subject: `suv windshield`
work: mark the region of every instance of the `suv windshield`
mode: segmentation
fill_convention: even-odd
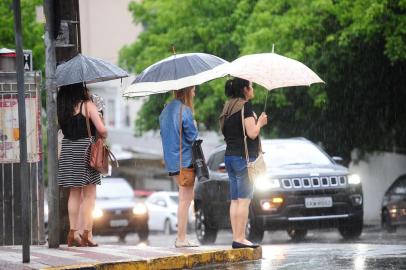
[[[277,167],[291,165],[302,165],[306,164],[325,165],[332,164],[328,157],[317,148],[317,147],[310,143],[305,141],[287,141],[289,142],[284,142],[268,143],[264,144],[263,147],[265,161],[268,167]]]
[[[97,195],[96,193],[97,198],[102,199],[108,199],[127,198],[131,198],[135,196],[131,187],[127,182],[119,181],[105,181],[99,186],[97,186]]]

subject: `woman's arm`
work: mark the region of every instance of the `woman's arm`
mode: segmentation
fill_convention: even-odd
[[[89,101],[84,104],[87,106],[88,113],[89,111],[91,121],[92,121],[96,128],[98,133],[101,137],[106,138],[107,136],[107,130],[100,116],[96,106],[93,102]]]
[[[182,118],[183,130],[184,136],[187,141],[192,143],[197,138],[198,134],[198,132],[194,122],[193,115],[190,109],[186,108],[184,108]]]
[[[248,117],[244,119],[244,121],[246,132],[248,137],[253,140],[256,139],[260,132],[260,130],[263,126],[267,124],[267,115],[263,112],[262,112],[257,122],[254,117]]]

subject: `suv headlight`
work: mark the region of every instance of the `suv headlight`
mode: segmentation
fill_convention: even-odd
[[[352,174],[348,176],[348,182],[349,184],[353,184],[354,185],[359,184],[361,183],[361,179],[359,175],[355,174]]]
[[[147,208],[144,203],[138,203],[134,206],[133,210],[133,214],[136,215],[142,215],[146,214],[148,210],[147,209]]]
[[[269,178],[265,176],[262,176],[257,179],[254,184],[256,190],[266,191],[271,189],[280,188],[280,184],[279,179],[275,179]]]

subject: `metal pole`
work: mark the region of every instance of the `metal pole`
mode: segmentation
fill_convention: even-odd
[[[266,112],[267,100],[269,92],[270,91],[266,89],[266,93],[267,91],[266,96],[264,107],[263,112]]]
[[[25,263],[30,261],[30,251],[31,233],[30,229],[31,225],[30,216],[30,179],[28,176],[27,149],[26,123],[25,100],[24,77],[23,47],[23,43],[21,29],[21,17],[20,0],[13,0],[14,18],[15,41],[16,45],[16,62],[18,98],[19,137],[20,151],[20,170],[21,192],[22,219],[21,230],[22,234],[23,248],[22,261]]]
[[[46,75],[46,88],[47,94],[46,98],[47,122],[47,139],[48,147],[47,151],[48,155],[48,187],[49,219],[48,224],[49,228],[48,237],[48,244],[49,248],[58,248],[60,243],[59,234],[60,221],[59,212],[59,188],[57,182],[57,170],[58,166],[57,151],[57,124],[56,99],[57,91],[55,81],[56,59],[55,49],[54,24],[54,0],[44,0],[44,8],[46,19],[46,31],[45,35],[46,55],[46,63],[45,67]]]

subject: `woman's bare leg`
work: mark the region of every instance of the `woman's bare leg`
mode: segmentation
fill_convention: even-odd
[[[88,184],[90,185],[86,185],[83,189],[83,196],[82,211],[83,225],[83,229],[89,231],[89,238],[87,239],[91,240],[92,238],[92,233],[93,221],[92,212],[94,208],[95,204],[96,194],[96,185],[94,184]]]
[[[191,202],[194,198],[194,188],[193,186],[189,187],[185,187],[179,186],[179,201],[177,215],[178,222],[177,239],[180,241],[185,241],[186,237],[187,227],[188,217],[188,213]],[[178,176],[174,176],[176,181]]]
[[[230,209],[230,220],[232,229],[233,237],[233,241],[237,241],[238,237],[237,232],[238,212],[238,200],[231,200]]]
[[[80,205],[78,217],[77,227],[79,234],[83,234],[84,228],[83,211],[83,190],[82,190],[80,198]]]
[[[71,187],[69,191],[68,206],[68,213],[69,217],[70,229],[75,231],[75,237],[79,236],[77,231],[78,227],[77,226],[78,222],[79,208],[80,208],[81,196],[82,188],[80,187]]]
[[[239,199],[238,202],[238,210],[237,219],[238,219],[236,227],[237,227],[237,237],[238,237],[237,241],[246,244],[252,244],[251,242],[246,239],[245,232],[247,224],[249,211],[250,199]]]

